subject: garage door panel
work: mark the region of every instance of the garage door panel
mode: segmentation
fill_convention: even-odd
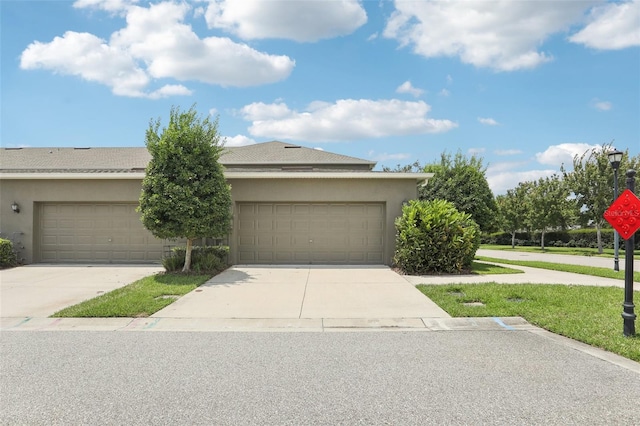
[[[92,262],[111,263],[160,261],[164,250],[164,241],[156,238],[144,228],[136,211],[136,203],[44,203],[39,206],[40,219],[39,224],[40,245],[39,260],[45,262]]]
[[[244,263],[322,263],[349,264],[383,263],[384,204],[378,203],[364,203],[360,204],[340,203],[239,203],[236,208],[238,213],[238,261]],[[261,222],[272,223],[273,227],[245,225]]]

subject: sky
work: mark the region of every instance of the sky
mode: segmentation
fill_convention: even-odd
[[[376,167],[437,162],[443,152],[482,156],[489,185],[497,196],[525,181],[558,173],[563,163],[570,168],[573,156],[607,143],[632,155],[640,154],[640,1],[529,0],[389,1],[327,0],[323,1],[267,0],[156,1],[128,0],[22,1],[0,0],[1,85],[0,146],[5,147],[79,147],[144,146],[144,134],[153,118],[166,124],[172,105],[185,110],[194,105],[201,115],[219,119],[219,130],[229,147],[277,140],[379,162]]]

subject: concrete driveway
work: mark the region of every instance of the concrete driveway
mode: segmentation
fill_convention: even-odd
[[[0,317],[46,317],[66,307],[97,296],[128,284],[143,277],[162,271],[162,267],[158,265],[119,265],[115,266],[99,265],[28,265],[0,271]]]
[[[213,278],[208,282],[152,316],[158,318],[251,318],[274,319],[335,318],[345,319],[356,318],[449,318],[448,314],[420,292],[405,279],[385,266],[255,266],[237,265]]]

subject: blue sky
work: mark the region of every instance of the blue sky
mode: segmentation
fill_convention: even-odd
[[[488,166],[487,177],[496,195],[524,181],[558,172],[561,163],[569,164],[573,155],[614,140],[614,147],[640,154],[640,1],[354,1],[236,0],[156,2],[121,0],[36,1],[1,1],[1,142],[2,147],[102,146],[142,146],[149,120],[160,117],[165,124],[172,104],[186,109],[196,102],[199,112],[219,116],[221,133],[231,146],[278,140],[377,161],[379,166],[436,161],[443,151],[481,155]]]

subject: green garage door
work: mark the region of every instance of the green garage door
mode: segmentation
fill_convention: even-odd
[[[238,263],[251,264],[383,264],[384,228],[385,205],[381,203],[237,203],[237,221]]]
[[[125,203],[74,203],[42,203],[39,208],[39,262],[81,262],[114,263],[159,262],[163,254],[165,241],[156,238],[144,228],[136,211],[137,204]]]

